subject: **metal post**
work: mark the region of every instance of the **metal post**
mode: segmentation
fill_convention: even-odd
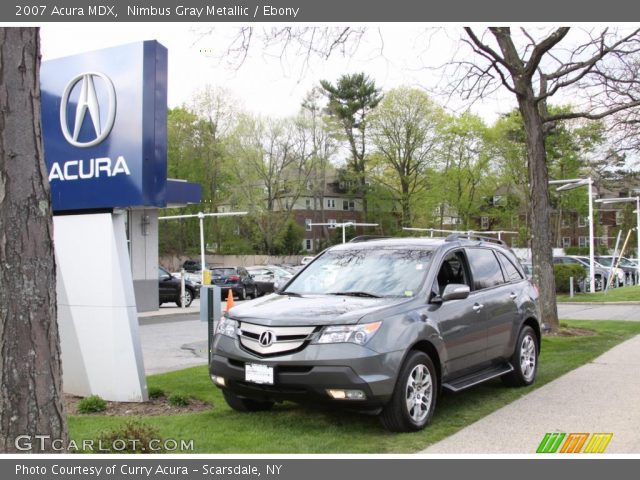
[[[574,296],[574,277],[570,277],[569,281],[570,291],[570,298],[573,298]]]
[[[204,285],[205,283],[204,275],[205,267],[205,255],[204,232],[204,213],[199,211],[198,215],[200,227],[200,240],[201,262],[201,284]]]
[[[589,270],[590,280],[590,291],[595,292],[594,258],[594,227],[593,222],[593,203],[592,190],[593,182],[590,176],[587,180],[588,181],[589,219],[589,264],[590,272]]]
[[[342,228],[342,242],[343,244],[346,243],[346,238],[345,233],[346,227],[346,223],[343,223]]]
[[[185,303],[184,298],[185,300],[185,270],[183,267],[181,270],[181,297],[180,295],[181,301],[181,308],[185,308]]]
[[[640,195],[636,199],[637,209],[636,207],[637,219],[637,224],[636,228],[637,234],[637,250],[636,255],[637,259],[636,286],[640,280]]]

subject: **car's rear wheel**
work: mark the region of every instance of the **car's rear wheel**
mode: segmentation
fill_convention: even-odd
[[[409,354],[402,367],[391,400],[384,408],[380,416],[383,426],[388,430],[395,432],[407,432],[420,430],[430,423],[435,409],[438,389],[436,371],[431,358],[423,352],[414,351]]]
[[[184,296],[184,306],[188,308],[191,304],[193,300],[193,296],[194,296],[191,290],[189,289],[185,289]],[[176,303],[179,307],[182,307],[182,303],[183,299],[180,297]]]
[[[510,386],[525,386],[530,385],[535,381],[535,377],[537,372],[539,347],[537,337],[533,329],[529,326],[524,326],[521,330],[519,334],[515,350],[511,360],[514,370],[508,374],[501,377],[504,383]]]
[[[244,287],[243,287],[240,292],[239,295],[239,299],[242,300],[246,300],[247,296],[246,288]]]
[[[223,390],[223,396],[228,405],[233,409],[240,412],[247,412],[268,411],[274,406],[274,402],[257,400],[240,397],[227,390]]]

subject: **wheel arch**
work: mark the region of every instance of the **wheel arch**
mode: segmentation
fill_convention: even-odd
[[[541,331],[539,322],[533,317],[528,317],[523,323],[520,330],[525,326],[531,327],[536,335],[538,346],[538,355],[541,350]]]

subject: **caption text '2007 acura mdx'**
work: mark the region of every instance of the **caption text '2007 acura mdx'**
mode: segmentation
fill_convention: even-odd
[[[212,346],[210,374],[214,384],[221,388],[228,405],[239,411],[269,410],[277,401],[325,401],[379,414],[384,426],[391,431],[416,431],[430,423],[441,388],[456,392],[499,376],[510,386],[530,385],[535,380],[541,335],[541,324],[537,290],[527,278],[514,254],[501,242],[493,239],[455,234],[445,238],[368,239],[332,247],[321,254],[277,293],[234,307],[218,322]]]

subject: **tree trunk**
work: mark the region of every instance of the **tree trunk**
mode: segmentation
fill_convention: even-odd
[[[531,223],[531,240],[533,272],[534,283],[538,286],[540,293],[540,303],[542,319],[554,332],[559,326],[557,310],[555,280],[552,259],[552,231],[550,223],[550,213],[551,209],[548,185],[548,176],[543,125],[537,107],[533,99],[533,91],[527,87],[523,87],[527,94],[518,97],[519,108],[522,115],[527,141],[528,168],[531,197],[529,208]]]
[[[17,452],[16,437],[23,435],[48,435],[67,444],[66,420],[62,399],[62,376],[56,302],[56,277],[53,246],[52,215],[46,169],[44,164],[40,121],[39,52],[38,28],[0,28],[0,265],[0,370],[2,389],[0,395],[0,452]],[[51,451],[51,442],[43,447],[34,439],[32,451]]]

